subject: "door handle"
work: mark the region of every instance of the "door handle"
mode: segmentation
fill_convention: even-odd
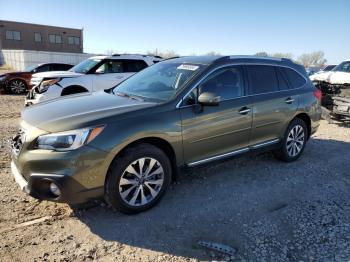
[[[243,115],[248,113],[252,110],[251,109],[247,107],[243,107],[238,111],[240,112],[238,113]]]
[[[296,100],[290,97],[288,97],[285,101],[285,103],[290,104],[291,104]]]

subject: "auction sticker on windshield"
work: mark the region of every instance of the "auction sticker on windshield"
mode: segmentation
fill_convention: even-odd
[[[183,64],[179,66],[178,65],[177,69],[187,70],[194,71],[198,69],[199,67],[199,66],[187,64]]]

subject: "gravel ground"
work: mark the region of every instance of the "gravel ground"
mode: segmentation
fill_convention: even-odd
[[[350,261],[350,128],[322,121],[321,126],[315,136],[310,140],[302,157],[295,163],[283,163],[274,159],[271,153],[255,153],[185,171],[178,181],[172,185],[162,202],[150,211],[134,216],[129,216],[110,211],[102,202],[92,208],[85,210],[72,210],[69,206],[44,201],[40,202],[26,196],[19,190],[12,177],[10,170],[10,157],[8,151],[8,141],[15,132],[24,100],[22,96],[0,96],[0,121],[1,125],[0,140],[0,261],[161,261],[220,260],[243,261]],[[198,241],[221,243],[233,248],[235,253],[228,255],[199,246]]]

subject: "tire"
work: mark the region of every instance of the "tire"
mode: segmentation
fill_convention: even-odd
[[[281,142],[279,149],[275,150],[274,153],[275,157],[281,161],[290,162],[297,160],[302,154],[305,148],[308,136],[308,130],[306,125],[304,121],[298,118],[291,121],[287,129]]]
[[[149,209],[158,203],[165,193],[171,181],[172,173],[171,164],[166,154],[160,149],[150,144],[141,144],[128,148],[119,156],[115,158],[110,167],[107,176],[105,184],[105,200],[112,208],[126,214],[135,214]],[[139,171],[141,166],[143,166],[142,172]]]
[[[12,80],[8,83],[7,88],[8,92],[12,94],[17,94],[15,95],[23,94],[27,92],[27,86],[25,82],[19,79],[15,79],[13,80]]]

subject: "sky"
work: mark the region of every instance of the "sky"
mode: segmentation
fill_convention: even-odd
[[[325,52],[325,56],[329,63],[338,63],[345,59],[350,58],[350,0],[215,0],[175,0],[171,1],[159,0],[146,1],[136,0],[120,1],[94,0],[21,0],[0,0],[0,20],[7,20],[51,25],[84,29],[84,52],[95,53],[104,53],[108,50],[121,53],[143,53],[157,49],[162,51],[172,50],[182,55],[203,54],[212,51],[218,52],[224,55],[248,55],[263,51],[270,53],[293,53],[295,59],[302,54],[320,50]]]

